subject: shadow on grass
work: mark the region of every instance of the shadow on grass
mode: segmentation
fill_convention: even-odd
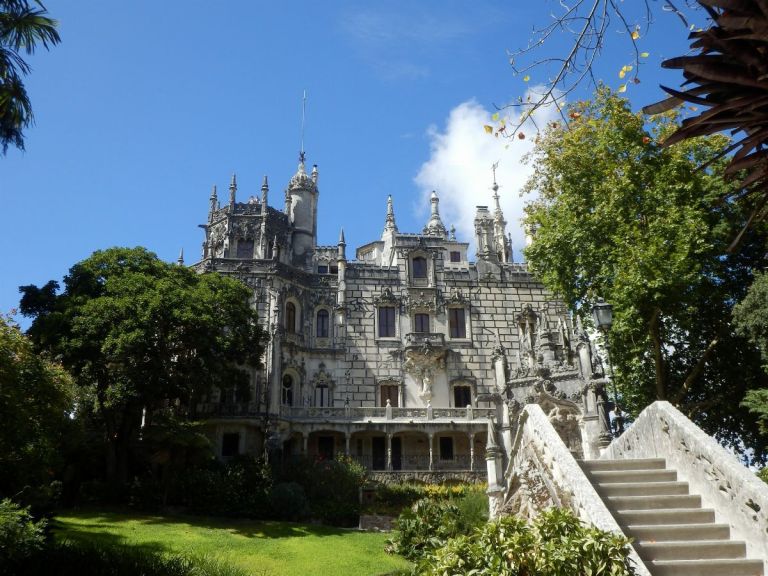
[[[188,515],[153,515],[137,513],[130,511],[112,512],[80,510],[76,511],[64,510],[60,514],[76,519],[72,523],[55,520],[53,526],[62,537],[82,541],[97,540],[106,544],[125,544],[128,538],[111,533],[105,525],[116,525],[128,521],[137,522],[144,525],[165,526],[172,528],[179,528],[186,526],[199,529],[220,530],[246,537],[270,539],[338,536],[350,533],[350,529],[318,525],[263,520],[250,520],[234,518],[194,516]],[[161,542],[147,544],[148,549],[167,550],[167,546]]]

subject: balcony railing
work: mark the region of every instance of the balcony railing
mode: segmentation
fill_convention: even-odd
[[[416,347],[418,348],[429,347],[442,348],[445,346],[444,335],[441,333],[414,332],[406,334],[406,348]]]
[[[473,407],[459,408],[405,407],[301,407],[281,406],[280,411],[280,416],[287,419],[300,420],[313,420],[317,419],[332,420],[364,421],[383,420],[406,421],[454,420],[463,422],[475,420],[486,420],[495,416],[495,408],[477,408]]]
[[[446,470],[455,471],[465,471],[477,469],[479,462],[484,465],[476,455],[473,467],[470,455],[457,455],[450,459],[445,459],[434,456],[431,463],[428,455],[402,455],[399,459],[393,456],[391,464],[392,471],[442,471]],[[376,458],[370,455],[351,456],[368,470],[387,471],[386,459],[384,456]]]

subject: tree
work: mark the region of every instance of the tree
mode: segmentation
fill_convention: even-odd
[[[11,144],[24,151],[24,139],[23,130],[31,125],[34,119],[30,101],[22,79],[32,71],[30,67],[21,54],[32,55],[38,43],[47,49],[60,42],[56,21],[46,16],[47,12],[41,1],[35,0],[36,9],[29,0],[0,0],[0,146],[4,155]]]
[[[758,449],[757,457],[765,456],[756,418],[737,405],[748,389],[764,388],[766,379],[760,370],[758,351],[734,331],[730,321],[733,304],[743,298],[755,267],[762,260],[768,231],[763,225],[746,232],[740,254],[726,254],[729,241],[750,215],[738,203],[714,202],[734,188],[723,178],[723,158],[714,160],[706,171],[697,168],[713,159],[727,143],[723,135],[700,138],[667,149],[657,144],[677,127],[674,113],[650,119],[632,113],[627,102],[601,87],[592,102],[578,102],[569,109],[570,127],[555,122],[540,136],[530,160],[535,169],[526,189],[540,194],[527,208],[526,224],[536,231],[526,256],[533,271],[549,287],[585,316],[598,296],[614,304],[614,324],[609,338],[616,377],[626,407],[636,412],[655,399],[667,399],[683,409],[707,431],[736,446],[742,443]]]
[[[59,449],[69,424],[68,413],[72,411],[73,392],[71,379],[61,366],[35,353],[32,343],[10,319],[0,317],[0,497],[18,496],[26,487],[35,488],[51,482],[53,471],[59,468],[61,463]]]
[[[59,293],[57,282],[50,282],[41,288],[22,286],[21,312],[34,318],[29,334],[37,346],[59,356],[83,393],[83,407],[101,424],[106,444],[106,475],[113,487],[120,487],[127,479],[132,448],[137,439],[143,416],[150,421],[155,410],[171,405],[184,410],[213,387],[235,386],[248,390],[249,374],[243,368],[257,366],[261,355],[261,331],[250,303],[250,290],[239,281],[216,274],[199,275],[187,268],[163,262],[144,248],[113,248],[97,252],[72,267],[64,280],[64,290]]]
[[[739,140],[721,151],[723,157],[735,150],[725,173],[740,180],[740,188],[731,192],[740,201],[750,206],[751,214],[744,226],[742,232],[754,221],[765,219],[768,214],[768,82],[764,81],[768,73],[768,60],[765,53],[768,42],[768,6],[763,2],[723,0],[697,0],[708,12],[712,25],[705,30],[691,32],[693,54],[666,60],[662,65],[667,68],[683,69],[686,89],[677,90],[661,86],[671,97],[654,105],[645,107],[644,112],[651,114],[658,113],[687,102],[704,108],[699,114],[683,121],[679,129],[666,140],[665,145],[672,145],[684,139],[730,130],[732,134],[739,134]],[[741,233],[735,238],[728,250],[734,250],[741,240]]]

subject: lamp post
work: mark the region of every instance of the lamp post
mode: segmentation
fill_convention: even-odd
[[[605,338],[606,358],[610,375],[609,379],[612,385],[614,400],[614,413],[615,431],[617,436],[623,433],[623,416],[619,406],[617,390],[613,374],[610,356],[609,338],[609,334],[612,324],[612,306],[599,297],[598,300],[593,306],[591,310],[595,326],[603,333]]]

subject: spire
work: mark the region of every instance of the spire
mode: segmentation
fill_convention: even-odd
[[[346,245],[343,228],[340,230],[340,235],[338,243],[337,252],[337,258],[340,260],[346,260],[346,256],[345,251]]]
[[[440,218],[438,204],[439,206],[439,199],[436,192],[432,191],[430,200],[431,204],[431,215],[429,220],[423,231],[425,235],[441,236],[447,239],[447,232],[445,227]]]
[[[183,266],[184,264],[184,257],[183,248],[181,248],[178,259],[177,258],[177,263],[179,266]]]
[[[217,188],[216,185],[213,185],[211,195],[209,199],[210,204],[209,209],[209,219],[212,219],[214,213],[218,208]]]
[[[261,188],[261,193],[262,213],[266,212],[266,208],[268,200],[268,196],[269,188],[267,175],[264,175],[263,182]]]
[[[392,197],[389,194],[387,201],[387,211],[386,215],[384,232],[397,232],[398,230],[395,220]]]
[[[234,172],[232,176],[229,188],[229,200],[230,206],[233,206],[235,202],[237,188],[236,175]]]

